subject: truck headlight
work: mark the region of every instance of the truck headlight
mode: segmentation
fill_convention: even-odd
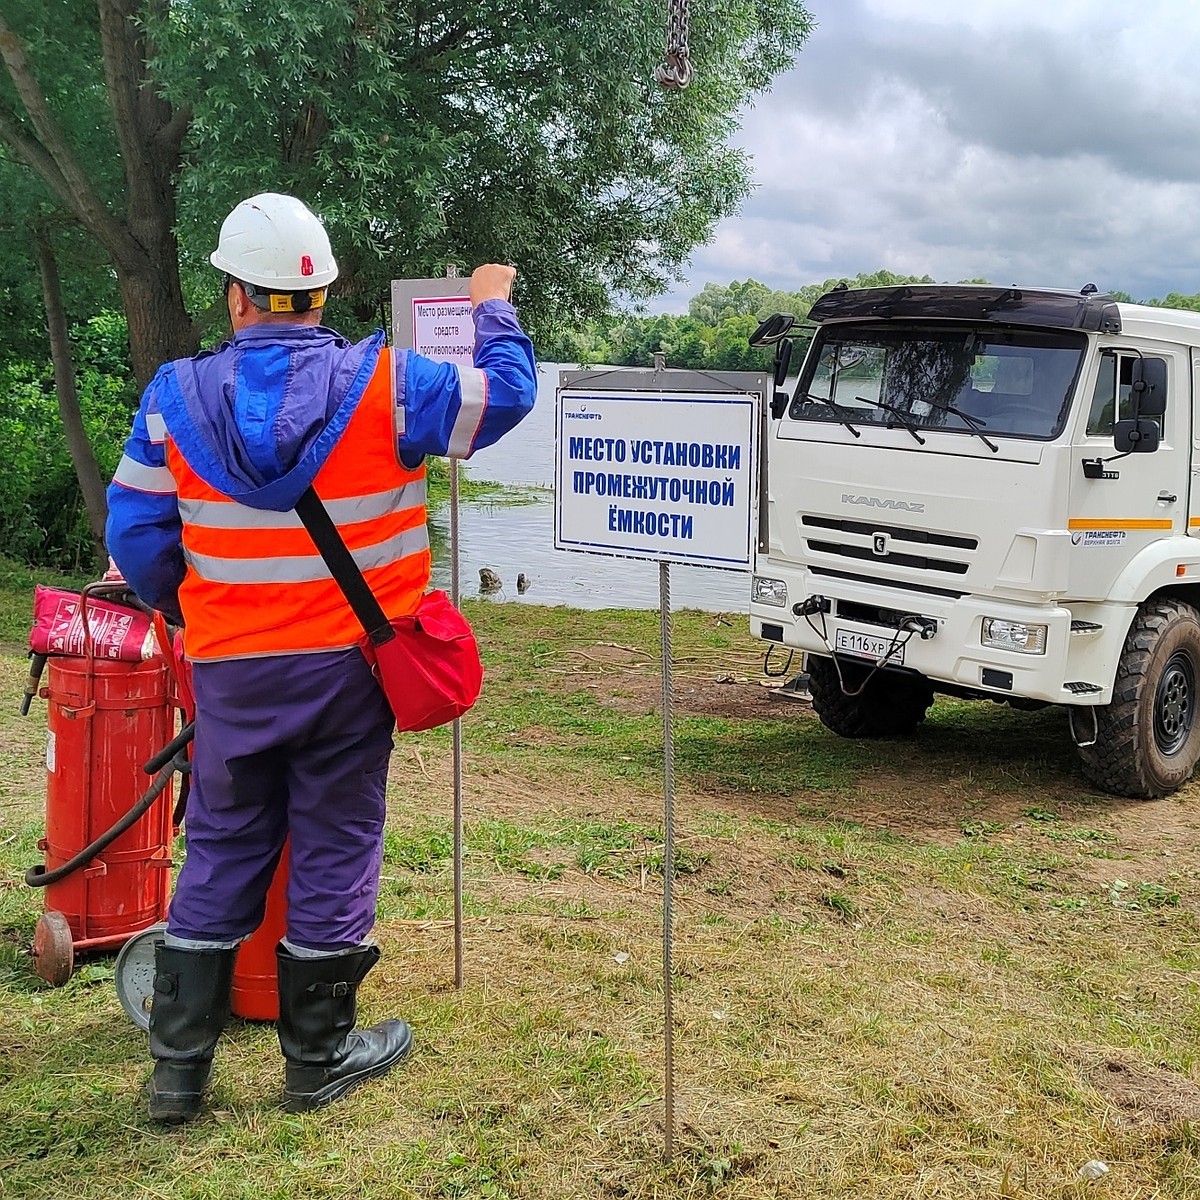
[[[781,607],[786,605],[788,596],[786,581],[755,575],[752,582],[752,602]]]
[[[985,617],[982,622],[982,645],[990,647],[1025,654],[1045,654],[1048,628],[1046,624],[1034,624],[989,617]]]

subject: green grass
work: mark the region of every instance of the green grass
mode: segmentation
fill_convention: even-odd
[[[1080,1200],[1086,1196],[1188,1200],[1200,1193],[1200,857],[1194,787],[1152,806],[1097,796],[1082,785],[1060,714],[940,701],[912,740],[854,743],[837,739],[797,706],[765,704],[757,682],[759,654],[742,618],[676,613],[675,1039],[678,1122],[674,1160],[662,1162],[662,759],[656,614],[468,604],[489,665],[484,698],[464,724],[464,989],[453,988],[451,772],[447,730],[397,739],[376,933],[385,955],[362,989],[364,1018],[402,1013],[416,1029],[411,1062],[323,1113],[290,1117],[277,1106],[282,1066],[272,1029],[235,1021],[221,1043],[208,1113],[195,1126],[162,1132],[146,1122],[137,1093],[149,1067],[145,1041],[116,1004],[112,954],[92,957],[58,990],[33,975],[28,950],[42,899],[20,882],[41,833],[45,712],[16,716],[24,663],[14,649],[0,661],[0,1196],[241,1198],[660,1197]],[[0,575],[0,609],[27,621],[29,577]],[[1099,1185],[1079,1181],[1078,1166],[1097,1157],[1112,1167]],[[1141,1090],[1105,1091],[1121,1063]]]
[[[459,472],[459,494],[463,500],[484,500],[492,504],[505,505],[519,505],[531,503],[549,494],[546,490],[530,486],[516,486],[475,478],[471,473],[471,467]],[[447,459],[430,457],[426,459],[426,469],[429,503],[434,506],[447,502],[450,496],[450,465]]]

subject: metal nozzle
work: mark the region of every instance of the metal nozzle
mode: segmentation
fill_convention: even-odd
[[[41,677],[47,661],[47,655],[32,652],[30,671],[25,687],[19,713],[23,716],[28,715],[32,700],[38,693]]]

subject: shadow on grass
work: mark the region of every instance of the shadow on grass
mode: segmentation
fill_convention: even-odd
[[[1026,788],[1081,793],[1090,791],[1081,774],[1064,712],[1058,708],[1026,713],[993,704],[940,701],[911,737],[855,740],[838,737],[815,720],[775,720],[687,716],[674,721],[676,781],[680,787],[706,792],[746,792],[779,795],[853,791],[868,771],[909,778],[970,779],[979,789],[1003,794]],[[636,778],[650,785],[661,772],[663,748],[660,716],[615,712],[586,693],[566,697],[543,694],[527,697],[520,717],[490,721],[489,728],[471,730],[491,752],[505,753],[533,727],[560,745],[561,759],[615,777]]]

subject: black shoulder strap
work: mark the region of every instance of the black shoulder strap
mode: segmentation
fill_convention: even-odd
[[[387,617],[371,591],[362,573],[315,490],[310,485],[295,504],[296,511],[333,576],[372,642],[380,646],[396,635]]]

